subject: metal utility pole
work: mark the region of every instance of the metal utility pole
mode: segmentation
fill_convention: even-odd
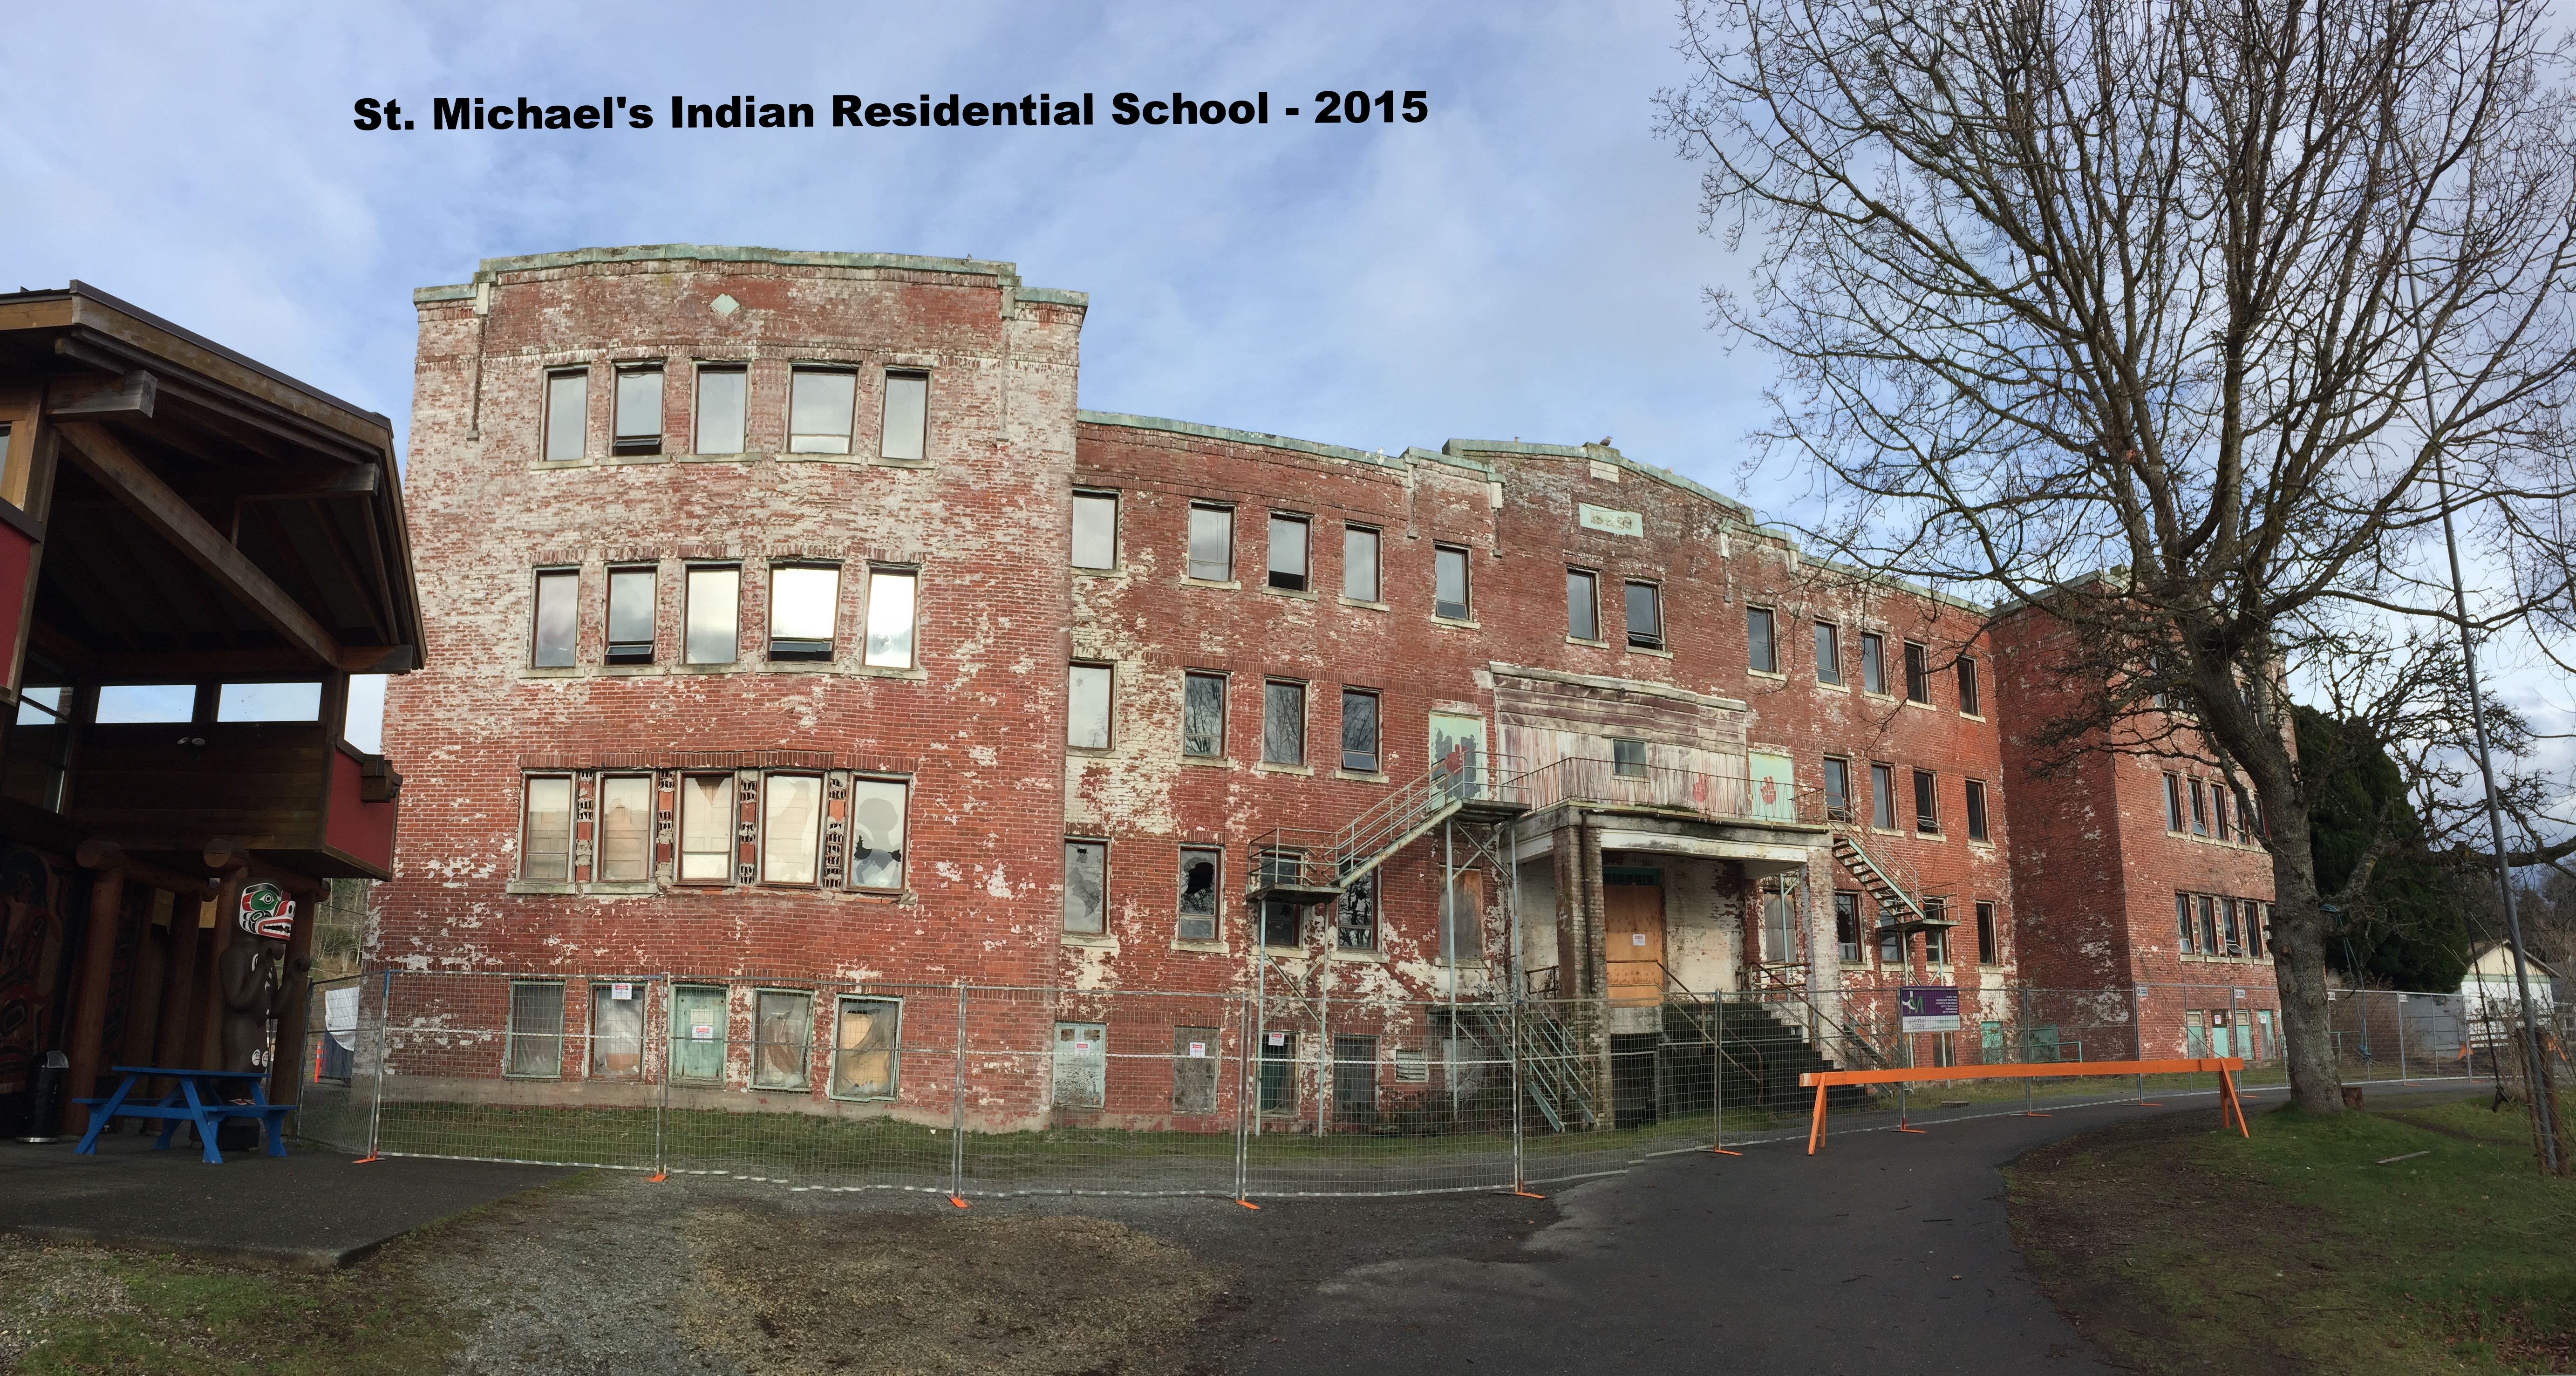
[[[2445,461],[2437,450],[2435,472],[2450,573],[2454,588],[2456,617],[2496,867],[2519,998],[2521,1042],[2530,1074],[2533,1109],[2539,1120],[2543,1170],[2555,1175],[2561,1171],[2554,1086],[2538,1037],[2526,957],[2491,758],[2488,735],[2484,727],[2482,701],[2449,496]]]

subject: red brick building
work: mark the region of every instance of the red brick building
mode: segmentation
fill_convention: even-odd
[[[903,985],[1004,985],[1093,995],[1295,989],[1411,1032],[1434,1005],[1522,992],[1598,1010],[1573,1031],[1601,1056],[1656,1031],[1667,998],[1759,989],[1810,1009],[1808,1026],[1883,1016],[1896,984],[1952,984],[1991,1053],[2033,968],[2032,925],[2007,816],[2025,820],[1977,608],[1806,559],[1743,506],[1608,448],[1465,440],[1389,453],[1076,408],[1083,294],[1027,287],[1005,263],[666,245],[487,260],[469,284],[424,289],[408,498],[428,619],[428,667],[394,686],[385,739],[411,800],[397,880],[383,888],[375,960],[397,969],[518,974],[511,1018],[613,1019],[635,1052],[715,1095],[766,1088],[817,1112],[909,1096],[881,1049]],[[1107,1029],[1064,1004],[1028,1014],[1065,1047],[1232,1045],[1186,1010],[1149,1029]],[[1068,1092],[1064,1066],[976,1092],[979,1109],[1002,1121]],[[514,1070],[532,1080],[615,1074],[594,1053]],[[1350,1053],[1404,1071],[1396,1033]],[[663,1006],[607,992],[669,974]]]

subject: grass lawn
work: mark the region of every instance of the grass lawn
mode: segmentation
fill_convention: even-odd
[[[2314,1118],[2289,1108],[2255,1117],[2251,1140],[2217,1131],[2203,1114],[2172,1115],[2122,1124],[2043,1147],[2006,1170],[2014,1236],[2041,1284],[2079,1329],[2118,1358],[2152,1371],[2375,1373],[2576,1371],[2576,1182],[2540,1178],[2533,1164],[2527,1118],[2513,1107],[2490,1114],[2483,1096]]]

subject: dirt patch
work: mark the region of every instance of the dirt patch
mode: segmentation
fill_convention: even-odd
[[[700,1280],[684,1307],[688,1336],[758,1376],[1008,1372],[1020,1376],[1185,1373],[1196,1369],[1187,1342],[1221,1289],[1189,1251],[1116,1222],[1072,1215],[959,1218],[881,1213],[786,1218],[734,1209],[694,1211],[682,1225]]]
[[[126,1285],[99,1249],[85,1246],[61,1246],[0,1238],[0,1372],[15,1371],[21,1358],[67,1326],[136,1309]]]

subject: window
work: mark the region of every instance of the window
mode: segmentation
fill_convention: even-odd
[[[65,723],[74,713],[74,691],[66,685],[29,683],[21,688],[13,724],[18,728],[9,734],[6,769],[0,772],[0,793],[45,810],[59,813],[64,803],[70,732]],[[193,687],[183,686],[188,696],[179,704],[193,716]],[[31,658],[27,671],[29,679],[37,679],[41,672]]]
[[[1117,539],[1118,497],[1115,493],[1075,492],[1072,503],[1071,565],[1079,569],[1107,570],[1117,568]]]
[[[2200,922],[2201,950],[2203,954],[2216,955],[2220,950],[2216,914],[2216,900],[2204,894],[2198,900]]]
[[[1470,619],[1471,612],[1468,552],[1463,547],[1435,545],[1435,616],[1445,619],[1462,621]]]
[[[1221,1033],[1219,1028],[1176,1026],[1173,1031],[1171,1111],[1177,1115],[1203,1116],[1218,1113]]]
[[[1946,905],[1939,899],[1924,899],[1921,904],[1927,924],[1924,930],[1924,946],[1926,963],[1932,965],[1945,965],[1949,963],[1948,932],[1945,925],[1936,925],[1946,923]]]
[[[586,451],[586,370],[566,370],[547,374],[543,456],[545,460],[553,462],[579,460]]]
[[[1852,815],[1850,804],[1850,777],[1848,760],[1827,756],[1822,763],[1822,769],[1829,820],[1848,820]]]
[[[1086,749],[1107,749],[1111,743],[1113,670],[1109,665],[1077,664],[1070,665],[1068,703],[1068,747]]]
[[[2176,903],[2177,921],[2177,949],[2180,954],[2194,954],[2197,948],[2191,896],[2187,894],[2178,894]]]
[[[798,368],[791,372],[790,401],[789,452],[796,453],[848,454],[850,450],[856,374],[848,371]]]
[[[2248,901],[2246,914],[2248,955],[2259,960],[2265,955],[2268,936],[2270,905]]]
[[[567,570],[540,572],[536,577],[532,665],[536,667],[571,667],[575,662],[577,618],[578,572]]]
[[[813,775],[770,774],[766,777],[762,799],[761,874],[763,883],[801,885],[817,883],[822,779]]]
[[[1063,929],[1070,934],[1102,934],[1105,930],[1106,842],[1068,839],[1065,844]]]
[[[644,987],[633,981],[595,981],[590,984],[591,998],[590,1051],[587,1071],[592,1078],[623,1079],[640,1077],[643,1047]]]
[[[2252,822],[2253,812],[2248,792],[2242,784],[2231,783],[2230,787],[2234,798],[2236,823],[2234,839],[2241,843],[2251,843],[2254,839]]]
[[[1177,938],[1184,941],[1214,941],[1218,939],[1221,905],[1222,849],[1185,847],[1180,850]]]
[[[1373,603],[1381,602],[1380,549],[1380,532],[1373,528],[1345,525],[1342,597],[1353,601]]]
[[[827,662],[832,657],[838,593],[838,568],[801,566],[771,566],[770,637],[769,658],[773,661]]]
[[[1271,680],[1264,683],[1264,702],[1262,759],[1266,764],[1302,766],[1305,760],[1305,684],[1296,682]]]
[[[1596,641],[1600,639],[1597,587],[1597,576],[1592,572],[1569,568],[1566,573],[1566,592],[1568,635],[1577,640]]]
[[[2190,817],[2192,834],[2202,836],[2209,835],[2209,820],[2206,793],[2202,780],[2195,778],[2189,781]]]
[[[1260,916],[1260,941],[1265,947],[1295,947],[1300,944],[1303,909],[1295,904],[1273,899],[1263,901]],[[1300,876],[1304,857],[1294,852],[1274,851],[1264,853],[1257,858],[1263,883],[1295,882]]]
[[[854,779],[850,786],[850,883],[853,888],[893,891],[900,890],[905,884],[905,853],[909,787],[903,780]]]
[[[1380,771],[1380,699],[1375,692],[1345,688],[1342,693],[1341,730],[1341,769],[1356,773],[1375,773]]]
[[[1257,1112],[1266,1115],[1283,1115],[1293,1113],[1296,1108],[1297,1033],[1293,1030],[1269,1029],[1264,1031],[1258,1051],[1259,1070],[1257,1096]]]
[[[1628,644],[1634,648],[1661,649],[1664,643],[1659,586],[1651,583],[1629,582],[1624,585],[1625,614]]]
[[[1775,639],[1775,620],[1773,612],[1767,608],[1754,607],[1747,610],[1748,639],[1748,667],[1755,672],[1778,673],[1778,657]]]
[[[684,662],[691,664],[723,664],[735,662],[739,649],[738,620],[740,573],[738,567],[691,568],[686,572],[684,620]]]
[[[2174,773],[2164,773],[2162,777],[2164,791],[2165,813],[2165,829],[2170,833],[2181,833],[2184,829],[2181,780]]]
[[[1377,1113],[1376,1075],[1379,1039],[1373,1035],[1336,1035],[1332,1037],[1333,1063],[1332,1088],[1334,1116],[1341,1119],[1362,1123]]]
[[[1968,839],[1982,842],[1990,840],[1987,806],[1986,787],[1981,780],[1967,780],[1965,784],[1965,804]]]
[[[607,638],[606,661],[611,664],[648,664],[655,659],[656,570],[649,568],[610,569],[607,579]]]
[[[744,452],[747,391],[747,373],[741,366],[715,367],[700,365],[696,373],[697,387],[693,452],[704,455],[738,454]]]
[[[2001,963],[2001,950],[1995,905],[1989,901],[1979,901],[1974,904],[1976,931],[1976,954],[1979,965],[1993,965]]]
[[[1801,945],[1795,889],[1765,881],[1761,894],[1762,917],[1760,938],[1763,961],[1775,964],[1795,963],[1799,958]]]
[[[698,986],[676,986],[671,993],[670,1070],[672,1080],[709,1083],[722,1081],[725,1050],[728,1040],[726,992],[722,987]]]
[[[920,372],[890,371],[885,375],[880,454],[885,459],[917,461],[926,459],[926,434],[928,374]]]
[[[1907,963],[1906,938],[1902,933],[1890,931],[1883,923],[1879,930],[1877,949],[1878,960],[1882,966],[1901,967]]]
[[[1832,896],[1838,954],[1841,963],[1858,965],[1862,959],[1862,947],[1860,933],[1860,896],[1857,892],[1838,891]]]
[[[837,998],[830,1096],[843,1099],[893,1099],[898,1090],[900,1004],[899,1000],[845,996]]]
[[[1917,770],[1912,772],[1917,833],[1936,835],[1939,831],[1935,777],[1931,771]]]
[[[1959,710],[1963,715],[1981,716],[1980,686],[1977,665],[1974,660],[1963,657],[1956,663],[1956,670],[1959,698]]]
[[[619,454],[656,454],[662,452],[663,410],[663,369],[658,365],[642,367],[622,367],[617,370],[612,451]]]
[[[1378,872],[1372,871],[1350,885],[1337,899],[1335,913],[1336,946],[1345,950],[1375,950],[1377,945],[1378,901]]]
[[[312,722],[320,719],[322,685],[316,681],[223,683],[218,688],[215,721],[227,723],[287,722]]]
[[[1839,656],[1838,628],[1833,623],[1815,623],[1814,632],[1817,680],[1820,684],[1839,685],[1843,682]]]
[[[2233,838],[2233,827],[2228,793],[2213,783],[2209,790],[2213,815],[2213,835],[2224,842]]]
[[[864,663],[868,666],[907,669],[915,666],[918,574],[912,570],[872,568],[869,572],[865,626]]]
[[[510,987],[510,1006],[504,1076],[524,1078],[559,1078],[562,1072],[562,1052],[565,985],[554,982],[513,982]]]
[[[1892,830],[1896,828],[1896,805],[1894,791],[1892,766],[1874,762],[1870,767],[1872,791],[1872,825],[1881,829]]]
[[[594,878],[607,882],[641,882],[651,879],[651,842],[654,816],[652,776],[646,775],[603,776],[599,785],[600,840]]]
[[[195,720],[196,686],[184,684],[130,684],[108,685],[99,689],[93,719],[100,724],[157,723],[183,723]]]
[[[1309,523],[1306,517],[1272,514],[1268,521],[1267,582],[1269,587],[1278,590],[1303,592],[1309,589]]]
[[[1884,695],[1887,691],[1884,660],[1883,637],[1876,633],[1862,632],[1860,636],[1862,687],[1865,692]]]
[[[1226,719],[1225,703],[1227,678],[1220,674],[1191,672],[1185,674],[1182,726],[1182,747],[1185,757],[1216,758],[1224,755]]]
[[[709,774],[684,776],[680,790],[680,846],[678,877],[681,882],[724,883],[731,879],[734,861],[736,824],[733,774]]]
[[[1910,641],[1903,644],[1906,698],[1911,702],[1930,704],[1929,685],[1928,655],[1924,646]]]
[[[1193,504],[1189,511],[1187,576],[1194,580],[1222,582],[1233,578],[1232,556],[1233,510],[1227,507]]]
[[[2244,944],[2237,900],[2223,898],[2218,901],[2222,911],[2224,951],[2228,956],[2241,956],[2244,952]]]
[[[1645,741],[1614,737],[1611,741],[1614,775],[1618,777],[1643,778],[1649,774]]]
[[[766,1089],[804,1090],[809,1084],[813,1019],[811,994],[803,991],[762,991],[755,993],[753,1086]]]
[[[525,810],[523,832],[521,878],[527,881],[561,883],[571,881],[573,780],[564,776],[531,776],[525,780]]]

